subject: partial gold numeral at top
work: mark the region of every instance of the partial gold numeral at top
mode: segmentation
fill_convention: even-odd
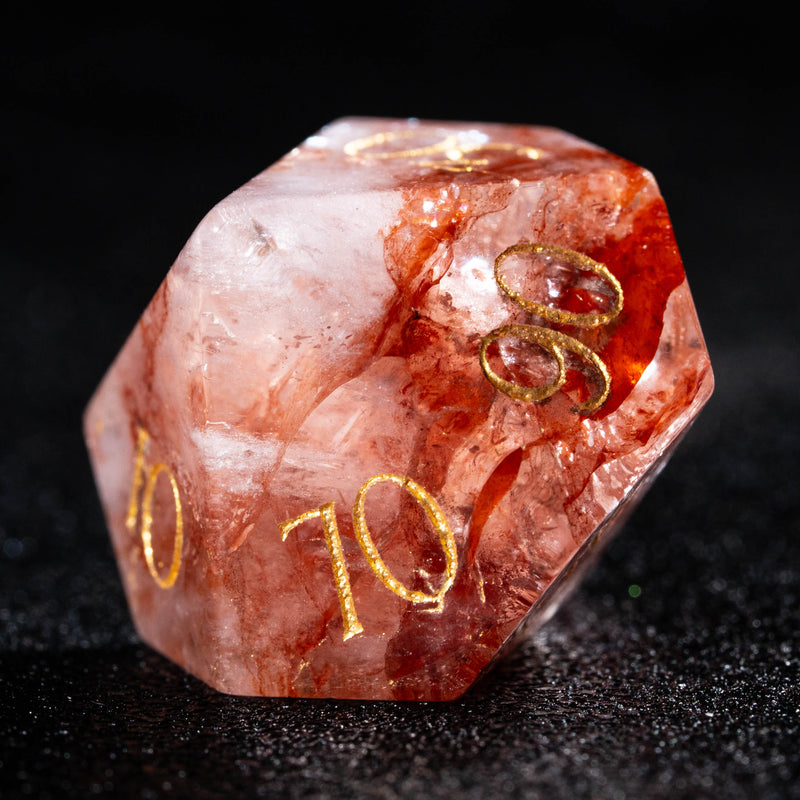
[[[389,590],[407,601],[418,604],[436,603],[435,611],[441,613],[445,595],[454,583],[457,567],[457,550],[454,536],[435,499],[421,486],[409,478],[390,474],[379,474],[370,479],[360,488],[353,509],[354,532],[366,559],[374,573]],[[437,532],[445,557],[445,570],[443,584],[436,593],[432,594],[409,589],[394,577],[377,550],[368,528],[365,515],[365,496],[373,485],[388,480],[402,487],[418,502]],[[344,641],[363,631],[363,627],[358,619],[336,519],[334,503],[330,502],[283,523],[279,526],[284,542],[292,530],[305,521],[320,517],[329,552],[344,625]]]
[[[486,166],[489,162],[487,158],[475,158],[468,155],[482,151],[505,151],[534,160],[540,158],[541,153],[538,149],[524,145],[502,142],[462,140],[457,134],[451,134],[442,139],[427,145],[403,147],[408,141],[424,137],[429,130],[424,128],[381,132],[348,142],[344,147],[345,155],[370,160],[405,159],[415,160],[418,165],[453,171],[474,171],[476,167]],[[426,157],[430,160],[421,160]]]
[[[457,136],[451,135],[430,145],[415,147],[404,148],[402,144],[405,140],[419,138],[426,131],[417,129],[381,132],[348,142],[344,147],[344,151],[349,157],[358,156],[378,160],[405,158],[417,158],[445,152],[458,145]],[[397,149],[379,149],[387,145],[395,146],[397,142],[401,144]]]
[[[619,315],[623,306],[623,291],[620,283],[606,266],[576,251],[545,244],[521,242],[506,249],[495,259],[494,274],[499,288],[511,301],[530,313],[541,317],[553,323],[591,328],[606,324]],[[500,391],[515,399],[531,402],[541,402],[556,393],[566,381],[564,350],[572,352],[592,364],[601,380],[601,389],[578,407],[582,412],[591,413],[604,404],[610,394],[611,378],[606,365],[595,352],[575,338],[551,329],[532,325],[507,325],[495,329],[482,338],[479,351],[479,360],[486,378]],[[602,278],[614,291],[614,300],[610,310],[600,313],[577,313],[551,307],[529,300],[508,285],[501,271],[502,264],[510,255],[527,253],[559,258],[582,270],[590,271]],[[487,349],[491,343],[502,338],[516,338],[535,343],[552,354],[558,366],[558,375],[552,383],[539,387],[526,387],[503,379],[494,372],[488,362]]]
[[[140,427],[138,433],[133,480],[126,521],[127,528],[133,533],[136,529],[140,511],[141,513],[141,536],[144,555],[148,570],[158,586],[166,590],[175,584],[181,566],[183,542],[183,524],[180,494],[176,479],[166,464],[158,463],[148,469],[145,481],[144,474],[146,469],[144,457],[146,446],[150,438],[146,430]],[[166,577],[162,578],[158,571],[155,561],[152,543],[152,533],[153,517],[152,512],[153,498],[158,478],[163,472],[171,485],[176,517],[176,527],[174,539],[172,561]]]

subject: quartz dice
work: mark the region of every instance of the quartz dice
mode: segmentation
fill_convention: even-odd
[[[593,550],[613,533],[713,390],[712,371],[664,203],[649,172],[582,140],[554,129],[509,125],[353,118],[333,122],[216,206],[191,236],[90,402],[83,420],[91,461],[133,619],[145,641],[218,690],[245,695],[441,700],[459,696],[489,667],[523,625],[544,622]]]

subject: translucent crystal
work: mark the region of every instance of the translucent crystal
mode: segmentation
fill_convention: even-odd
[[[225,693],[260,695],[434,700],[457,697],[471,685],[524,622],[543,622],[589,552],[615,528],[713,390],[709,361],[663,200],[649,172],[568,134],[543,127],[348,118],[331,124],[212,209],[192,235],[92,399],[85,416],[85,431],[100,494],[135,624],[146,642]]]

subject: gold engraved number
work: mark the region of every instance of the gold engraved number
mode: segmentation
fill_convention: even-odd
[[[344,147],[345,155],[371,160],[404,159],[421,159],[428,156],[430,160],[418,160],[419,165],[455,171],[472,171],[477,166],[485,166],[490,162],[485,158],[470,158],[468,154],[484,151],[510,151],[533,160],[540,158],[542,152],[532,147],[502,142],[463,141],[457,134],[451,134],[429,145],[402,147],[407,140],[419,139],[427,132],[425,128],[382,132],[348,142]],[[394,146],[398,149],[388,149]]]
[[[511,300],[525,310],[553,323],[591,328],[606,324],[619,315],[623,306],[623,294],[621,284],[606,266],[576,251],[545,244],[521,242],[508,248],[496,258],[494,270],[495,279],[502,292]],[[482,338],[479,351],[479,360],[486,378],[500,391],[515,399],[531,402],[541,402],[556,393],[566,381],[564,350],[571,351],[593,365],[601,380],[601,389],[578,407],[583,413],[591,413],[604,404],[610,394],[611,380],[607,366],[595,352],[575,338],[551,329],[532,325],[507,325],[495,329]],[[580,269],[593,272],[610,285],[614,292],[614,300],[610,310],[600,313],[577,313],[549,307],[527,299],[508,285],[501,271],[502,264],[510,255],[526,253],[559,258]],[[506,337],[521,339],[535,343],[553,355],[558,366],[558,376],[551,383],[541,387],[526,387],[503,379],[494,372],[488,362],[487,349],[492,342]]]
[[[353,519],[355,533],[364,554],[372,570],[385,586],[399,596],[413,603],[436,603],[439,613],[443,608],[444,596],[454,583],[457,566],[457,551],[454,536],[441,510],[433,497],[421,486],[409,478],[390,474],[380,474],[369,479],[359,490],[353,509]],[[401,486],[418,502],[437,532],[445,557],[445,571],[444,580],[439,591],[431,595],[420,591],[408,589],[394,577],[380,556],[370,534],[365,517],[365,496],[372,485],[383,481],[389,481]]]
[[[385,586],[396,595],[412,603],[421,604],[436,603],[435,611],[440,613],[443,609],[444,596],[454,583],[457,566],[457,550],[454,536],[442,512],[434,498],[421,486],[409,478],[390,474],[380,474],[371,478],[360,488],[353,509],[353,518],[355,534],[367,561],[374,573]],[[381,557],[372,539],[365,518],[365,496],[373,485],[388,480],[402,487],[419,503],[438,534],[445,556],[445,571],[443,584],[435,594],[409,589],[396,579]],[[344,624],[344,641],[363,631],[363,627],[358,619],[335,516],[334,502],[330,502],[279,525],[283,541],[295,527],[310,519],[320,518],[330,556]]]
[[[344,624],[344,633],[343,637],[345,641],[364,630],[358,619],[336,520],[334,502],[329,502],[313,510],[306,512],[291,520],[282,523],[279,527],[284,541],[295,527],[310,519],[321,518],[325,538],[331,559],[335,583],[340,602],[340,606]]]
[[[621,284],[605,265],[594,260],[587,256],[576,251],[551,245],[521,242],[508,248],[496,258],[494,270],[496,283],[507,297],[527,311],[555,323],[591,328],[606,324],[619,315],[623,304],[623,296]],[[509,287],[501,271],[502,264],[509,256],[526,253],[555,257],[572,264],[579,269],[592,272],[604,279],[614,289],[614,302],[610,310],[604,313],[575,313],[549,307],[529,300]]]
[[[453,135],[448,136],[442,140],[426,146],[403,148],[402,144],[404,140],[415,138],[423,134],[424,130],[411,129],[407,130],[381,132],[348,142],[344,147],[344,151],[349,157],[357,156],[380,160],[402,158],[416,158],[432,155],[453,149],[458,143],[457,137]],[[401,146],[397,149],[391,150],[379,149],[388,144],[393,145],[399,142]]]
[[[168,589],[175,584],[181,565],[183,542],[183,524],[180,494],[176,479],[165,463],[158,463],[148,469],[146,481],[142,479],[145,471],[144,453],[150,437],[146,430],[140,427],[138,433],[133,481],[126,521],[127,528],[132,532],[136,530],[139,514],[141,510],[141,536],[145,560],[149,571],[157,585],[163,589]],[[158,478],[163,473],[167,476],[172,490],[176,519],[176,527],[173,546],[173,555],[168,574],[162,579],[156,566],[152,543],[153,507],[153,498]],[[143,481],[145,489],[141,495]]]

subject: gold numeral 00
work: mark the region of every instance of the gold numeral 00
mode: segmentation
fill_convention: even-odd
[[[497,285],[510,300],[530,314],[540,317],[552,323],[587,328],[594,328],[607,324],[619,315],[623,307],[623,292],[620,282],[606,266],[576,251],[547,244],[521,242],[506,249],[496,258],[494,272]],[[566,381],[566,367],[564,351],[570,351],[592,365],[600,379],[600,389],[578,407],[583,413],[591,413],[604,404],[610,394],[611,380],[607,366],[595,352],[575,338],[549,328],[533,325],[506,325],[495,329],[482,338],[479,350],[479,361],[485,376],[495,388],[516,400],[531,402],[541,402],[556,393]],[[511,255],[530,255],[557,258],[580,270],[592,272],[603,280],[613,291],[613,302],[607,312],[577,313],[550,307],[530,300],[509,286],[501,270],[503,262]],[[498,376],[491,368],[487,354],[488,345],[503,338],[516,338],[534,343],[551,354],[556,362],[558,373],[556,379],[549,384],[537,387],[521,386]]]

